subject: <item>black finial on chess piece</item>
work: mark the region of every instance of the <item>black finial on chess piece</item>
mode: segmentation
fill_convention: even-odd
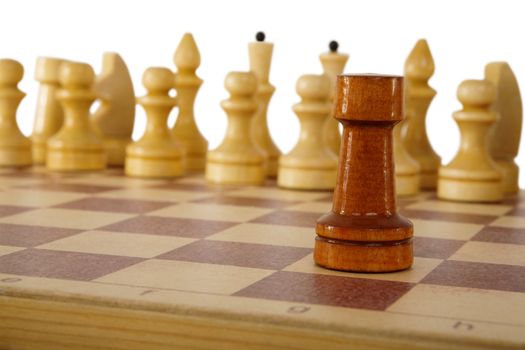
[[[331,42],[330,40],[329,46],[329,50],[332,52],[337,52],[339,45],[337,41],[333,40]]]
[[[256,33],[256,41],[261,42],[263,42],[265,39],[265,33],[260,31]]]

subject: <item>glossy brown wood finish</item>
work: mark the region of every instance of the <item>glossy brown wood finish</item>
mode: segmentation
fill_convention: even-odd
[[[343,124],[343,142],[340,152],[338,175],[333,201],[332,211],[321,217],[317,222],[314,258],[318,265],[332,269],[365,272],[387,272],[410,268],[413,260],[412,244],[413,226],[411,222],[396,212],[395,177],[393,154],[393,126],[403,119],[403,78],[398,76],[368,75],[340,75],[337,80],[337,87],[333,116]]]

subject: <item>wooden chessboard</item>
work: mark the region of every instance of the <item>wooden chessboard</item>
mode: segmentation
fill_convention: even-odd
[[[0,348],[15,349],[404,349],[452,349],[525,348],[525,200],[516,197],[496,205],[461,204],[436,200],[432,192],[398,202],[402,212],[413,220],[415,227],[415,262],[412,270],[387,274],[354,274],[326,270],[315,266],[312,257],[315,220],[331,206],[331,194],[326,192],[299,192],[280,190],[272,182],[263,187],[211,187],[198,174],[173,181],[131,179],[114,170],[98,174],[52,175],[40,169],[18,171],[3,169],[0,176]]]

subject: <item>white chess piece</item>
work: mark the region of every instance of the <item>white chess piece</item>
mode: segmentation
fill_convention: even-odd
[[[337,75],[342,74],[349,58],[348,54],[338,52],[339,44],[335,41],[331,41],[329,44],[329,51],[320,55],[320,58],[324,73],[330,80],[330,94],[329,99],[330,103],[333,103],[334,96],[336,88],[336,81]],[[339,129],[339,122],[334,118],[328,117],[324,124],[323,137],[325,145],[337,156],[339,155],[339,151],[341,140],[341,135]]]
[[[275,90],[274,86],[270,84],[269,77],[273,48],[273,44],[265,41],[265,37],[264,33],[260,32],[256,34],[256,42],[249,43],[249,51],[250,71],[257,77],[257,89],[255,97],[258,105],[257,110],[253,119],[251,130],[252,136],[256,146],[263,151],[265,157],[267,176],[272,177],[277,176],[277,172],[278,160],[281,153],[272,139],[268,128],[267,117],[268,106],[271,98]]]
[[[179,143],[185,148],[186,156],[185,167],[189,170],[203,170],[205,166],[208,143],[199,130],[195,120],[194,111],[194,105],[197,93],[203,81],[196,75],[196,71],[200,64],[200,54],[192,34],[186,33],[181,40],[174,54],[174,62],[177,68],[174,85],[177,92],[178,115],[172,130],[172,134]]]
[[[143,73],[143,85],[148,90],[145,96],[137,98],[137,103],[144,108],[147,118],[146,130],[141,138],[127,147],[126,151],[125,174],[131,176],[150,178],[170,178],[182,175],[184,171],[184,149],[170,134],[167,123],[168,117],[171,111],[176,104],[176,99],[168,95],[173,86],[173,73],[168,68],[158,67],[150,67]]]
[[[438,188],[437,192],[438,198],[458,201],[473,202],[492,202],[501,200],[503,196],[502,179],[501,173],[488,150],[489,130],[496,121],[498,117],[497,113],[489,108],[496,98],[496,88],[491,82],[484,80],[466,80],[460,84],[457,94],[460,101],[463,105],[463,109],[454,113],[453,116],[460,129],[461,139],[459,151],[449,164],[439,169]]]
[[[22,134],[18,126],[16,116],[18,107],[25,95],[18,87],[18,83],[22,80],[24,72],[23,66],[17,61],[10,59],[0,59],[0,166],[10,166],[17,167],[30,165],[32,161],[31,152],[31,143],[29,139]]]
[[[205,173],[206,179],[212,183],[223,184],[249,184],[258,185],[264,182],[266,175],[264,155],[254,142],[250,130],[254,114],[257,109],[258,105],[254,97],[257,89],[257,83],[255,75],[250,72],[230,72],[225,79],[225,87],[230,94],[229,98],[221,102],[221,106],[228,116],[228,126],[223,142],[215,149],[208,152]]]
[[[279,162],[278,185],[285,188],[311,190],[319,190],[334,189],[337,173],[337,157],[325,144],[323,138],[323,126],[331,112],[331,105],[329,101],[330,91],[330,79],[324,75],[303,75],[297,80],[296,89],[302,100],[292,108],[301,122],[301,130],[298,142],[288,154],[281,156]]]
[[[34,164],[45,164],[46,157],[47,141],[51,137],[62,127],[63,119],[63,112],[62,107],[56,96],[57,93],[60,88],[58,75],[60,66],[64,60],[56,58],[46,57],[38,57],[35,69],[35,78],[40,84],[33,130],[31,137],[32,145],[32,155]]]
[[[64,112],[64,122],[60,130],[47,141],[46,167],[51,170],[66,171],[100,170],[106,168],[106,154],[102,140],[92,128],[89,117],[89,109],[97,97],[93,89],[95,75],[91,66],[85,63],[71,62],[61,63],[59,70],[59,80],[61,88],[57,93],[57,97],[61,104]]]
[[[406,93],[405,94],[405,107],[406,113],[409,118],[403,124],[402,134],[406,149],[411,157],[419,164],[420,170],[420,187],[423,189],[435,189],[437,184],[437,175],[439,167],[441,163],[441,159],[433,149],[428,138],[425,121],[428,108],[437,92],[427,83],[434,73],[435,68],[433,58],[426,40],[420,39],[416,44],[406,60],[404,68]]]
[[[494,62],[486,65],[485,70],[485,79],[490,81],[495,84],[497,91],[497,98],[491,107],[499,114],[499,118],[491,132],[489,150],[492,156],[502,171],[503,179],[503,191],[507,194],[513,194],[519,192],[519,168],[514,159],[518,153],[520,142],[522,127],[522,104],[520,92],[517,80],[510,66],[505,62]]]
[[[113,166],[123,166],[125,159],[125,151],[128,144],[132,141],[131,137],[134,125],[135,113],[135,95],[130,74],[126,65],[121,56],[116,53],[110,52],[106,52],[103,56],[102,72],[95,79],[94,89],[100,102],[100,106],[93,114],[91,121],[94,128],[102,138],[104,143],[108,159],[108,165]]]

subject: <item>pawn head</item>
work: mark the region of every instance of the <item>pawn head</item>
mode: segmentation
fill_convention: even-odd
[[[173,72],[169,69],[164,67],[151,67],[146,69],[144,73],[142,78],[142,82],[145,88],[150,92],[155,92],[166,93],[173,88],[174,84],[174,76]]]
[[[12,85],[16,86],[23,78],[24,70],[22,64],[15,60],[9,59],[0,59],[0,85]]]
[[[252,95],[255,93],[257,86],[257,80],[255,76],[252,72],[229,72],[225,79],[225,87],[228,92],[233,95]]]
[[[36,62],[35,73],[35,79],[40,82],[45,83],[58,83],[59,77],[59,71],[60,67],[64,60],[58,58],[46,57],[38,57]]]
[[[93,68],[89,64],[77,62],[65,61],[60,65],[59,72],[59,81],[62,86],[66,88],[85,88],[90,86],[94,83],[95,75]]]
[[[330,92],[330,79],[325,75],[302,75],[298,80],[296,84],[296,90],[301,98],[306,99],[317,99],[319,100],[328,99]]]
[[[497,96],[496,88],[494,84],[486,80],[464,80],[459,86],[457,92],[457,96],[459,100],[463,105],[467,105],[475,107],[487,107],[491,105],[495,100]]]

